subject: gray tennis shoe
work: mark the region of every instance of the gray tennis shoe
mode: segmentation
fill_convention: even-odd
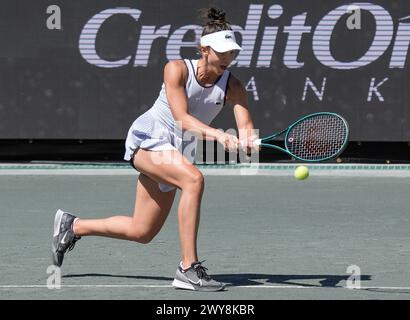
[[[69,213],[63,211],[59,209],[55,215],[54,226],[54,230],[52,244],[52,252],[53,264],[59,267],[63,264],[64,255],[68,249],[69,252],[74,248],[75,242],[82,238],[75,235],[72,229],[72,226],[76,217]]]
[[[172,284],[176,288],[192,290],[197,291],[220,291],[225,288],[225,284],[214,280],[208,275],[204,266],[202,266],[202,262],[194,262],[189,268],[185,270],[179,265],[176,273],[175,278]]]

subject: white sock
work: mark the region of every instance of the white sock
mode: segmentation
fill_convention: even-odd
[[[75,224],[78,219],[79,221],[79,218],[75,218],[71,226],[71,231],[75,232],[74,231],[74,224]]]
[[[181,269],[185,272],[186,271],[191,267],[186,268],[184,267],[182,262],[181,260],[180,265]]]

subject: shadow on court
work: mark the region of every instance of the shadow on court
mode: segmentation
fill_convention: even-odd
[[[368,291],[369,292],[380,293],[391,294],[393,293],[397,295],[404,294],[408,295],[409,293],[410,295],[410,290],[406,289],[402,289],[398,288],[387,290],[388,289],[374,288],[365,288],[364,290]]]
[[[340,287],[342,286],[341,282],[349,280],[349,276],[345,275],[281,275],[259,274],[245,273],[247,274],[225,274],[213,275],[216,280],[230,284],[232,286],[247,286],[268,284],[287,285],[293,285],[309,287]],[[298,280],[311,280],[316,281],[317,279],[319,284],[310,284],[298,282]],[[367,281],[371,280],[371,275],[361,275],[361,281]]]
[[[213,278],[218,281],[226,283],[231,287],[242,286],[264,285],[269,284],[310,287],[343,287],[343,282],[349,280],[349,275],[281,275],[261,274],[245,273],[243,274],[217,274],[213,275]],[[173,278],[168,277],[146,276],[120,275],[116,274],[96,273],[86,273],[84,274],[72,274],[64,275],[63,278],[87,278],[91,277],[100,278],[125,278],[139,280],[155,280],[172,282]],[[360,281],[371,281],[371,275],[361,275]],[[313,280],[319,284],[311,284],[301,283],[300,280]]]
[[[144,276],[123,275],[110,274],[102,273],[87,273],[83,274],[73,274],[63,275],[62,278],[93,278],[91,277],[100,278],[123,278],[139,280],[147,280],[168,281],[173,281],[173,278],[165,277]]]

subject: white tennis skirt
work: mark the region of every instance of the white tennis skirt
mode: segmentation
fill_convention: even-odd
[[[197,138],[193,135],[184,135],[180,129],[176,125],[172,126],[168,126],[158,119],[148,110],[134,121],[128,132],[125,144],[125,152],[124,159],[128,161],[132,160],[134,154],[139,148],[152,151],[156,151],[177,150],[182,154],[192,163],[194,162],[197,146]],[[163,184],[159,184],[160,190],[163,192],[167,192],[175,189],[175,187]]]

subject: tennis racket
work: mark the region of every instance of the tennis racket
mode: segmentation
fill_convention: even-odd
[[[276,149],[282,151],[299,160],[310,162],[316,162],[328,160],[335,158],[341,154],[347,145],[349,133],[349,128],[346,120],[338,114],[327,112],[321,112],[308,115],[295,122],[285,129],[279,132],[256,141],[261,147]],[[274,144],[272,140],[277,137],[285,134],[284,144],[284,148]]]

